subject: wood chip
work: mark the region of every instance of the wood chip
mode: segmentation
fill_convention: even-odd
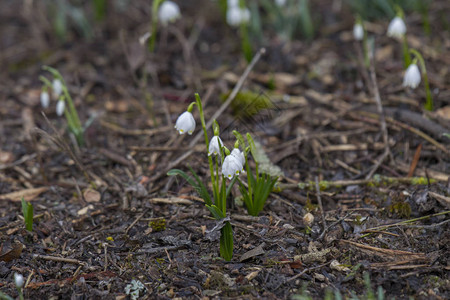
[[[242,262],[246,260],[250,259],[256,256],[264,254],[265,252],[263,248],[265,245],[265,243],[263,243],[253,249],[243,254],[240,259],[240,262]]]

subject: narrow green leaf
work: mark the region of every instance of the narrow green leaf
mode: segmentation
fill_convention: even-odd
[[[230,261],[232,259],[233,253],[233,233],[232,228],[230,222],[226,222],[225,226],[221,229],[220,246],[220,253],[221,257],[225,259],[226,261]]]
[[[218,220],[222,219],[226,217],[220,209],[215,205],[206,205],[207,208],[211,213],[214,217],[214,218]]]

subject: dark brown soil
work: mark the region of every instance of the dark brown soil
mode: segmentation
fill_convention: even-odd
[[[201,127],[191,136],[180,136],[173,127],[177,117],[193,99],[196,92],[202,96],[207,120],[217,111],[247,67],[240,49],[238,32],[226,26],[213,1],[180,1],[183,18],[159,33],[154,54],[138,41],[150,27],[152,1],[131,1],[125,11],[111,5],[103,21],[91,21],[92,37],[88,40],[70,21],[65,41],[57,38],[52,27],[52,17],[44,1],[3,0],[0,7],[0,291],[17,298],[13,273],[22,273],[26,279],[25,299],[127,299],[126,288],[133,279],[142,282],[141,299],[178,299],[241,298],[286,299],[303,294],[319,300],[328,291],[338,291],[346,297],[369,295],[363,276],[369,273],[372,290],[383,289],[388,299],[450,299],[450,239],[450,139],[442,133],[450,133],[450,34],[447,22],[440,17],[450,15],[448,0],[433,1],[430,9],[431,37],[424,34],[419,13],[408,14],[408,42],[425,56],[436,111],[424,112],[425,91],[422,83],[415,91],[402,88],[403,67],[400,44],[385,35],[388,19],[369,22],[369,31],[375,38],[375,64],[377,84],[386,119],[387,145],[377,110],[370,70],[363,67],[359,46],[352,39],[353,16],[347,6],[333,10],[331,1],[313,1],[313,17],[319,24],[316,38],[309,42],[301,38],[287,43],[266,32],[266,50],[241,89],[275,105],[252,116],[244,114],[235,101],[218,119],[226,146],[235,144],[231,131],[251,132],[270,158],[284,173],[277,193],[272,193],[259,217],[250,217],[238,202],[229,209],[234,235],[234,257],[229,263],[219,258],[219,241],[207,239],[205,232],[217,224],[194,191],[182,178],[169,178],[166,174],[170,166],[187,171],[191,165],[207,184],[209,171],[203,142],[188,146]],[[45,64],[58,69],[65,78],[82,121],[90,124],[85,133],[86,145],[78,148],[69,137],[66,120],[56,116],[54,100],[46,110],[40,106],[41,75],[50,76],[40,68]],[[34,205],[34,231],[25,231],[20,202],[22,196]],[[175,165],[174,161],[193,148],[193,153]],[[303,217],[309,212],[315,217],[310,225]],[[84,1],[87,14],[92,20],[92,8]],[[235,189],[230,204],[240,194]]]

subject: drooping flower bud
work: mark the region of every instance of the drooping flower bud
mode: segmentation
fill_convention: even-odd
[[[181,135],[187,132],[190,136],[191,135],[195,129],[196,123],[194,118],[191,112],[187,111],[186,111],[179,116],[176,122],[175,129],[177,129]]]

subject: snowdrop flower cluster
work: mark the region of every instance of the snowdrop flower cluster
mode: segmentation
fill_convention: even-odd
[[[162,24],[165,26],[170,22],[174,22],[176,20],[181,17],[181,15],[179,7],[175,2],[171,1],[165,1],[160,5],[158,13],[158,17]]]
[[[406,87],[410,87],[414,89],[420,84],[421,80],[421,75],[418,67],[416,63],[412,63],[407,69],[404,76],[403,82],[403,86]]]
[[[189,135],[193,135],[192,134],[195,129],[196,123],[194,118],[192,114],[189,110],[187,111],[186,111],[179,116],[176,122],[175,129],[177,129],[178,130],[180,135],[186,133],[186,131]]]
[[[55,98],[59,98],[59,99],[56,106],[56,112],[57,116],[61,116],[64,114],[65,106],[65,102],[63,98],[61,96],[63,92],[63,83],[58,79],[54,79],[51,85],[52,93],[52,94]],[[50,104],[50,95],[47,90],[48,86],[45,86],[42,90],[40,96],[41,107],[45,109],[48,108]]]
[[[390,23],[388,27],[387,34],[390,37],[401,39],[405,35],[406,31],[406,26],[403,20],[400,16],[396,16]]]
[[[355,40],[359,41],[363,40],[364,34],[364,30],[362,24],[360,22],[356,22],[353,28],[353,35]]]
[[[240,24],[248,23],[250,19],[250,13],[249,9],[244,7],[240,7],[239,2],[239,0],[228,0],[228,4],[226,17],[227,23],[231,26],[236,27],[242,25]]]

